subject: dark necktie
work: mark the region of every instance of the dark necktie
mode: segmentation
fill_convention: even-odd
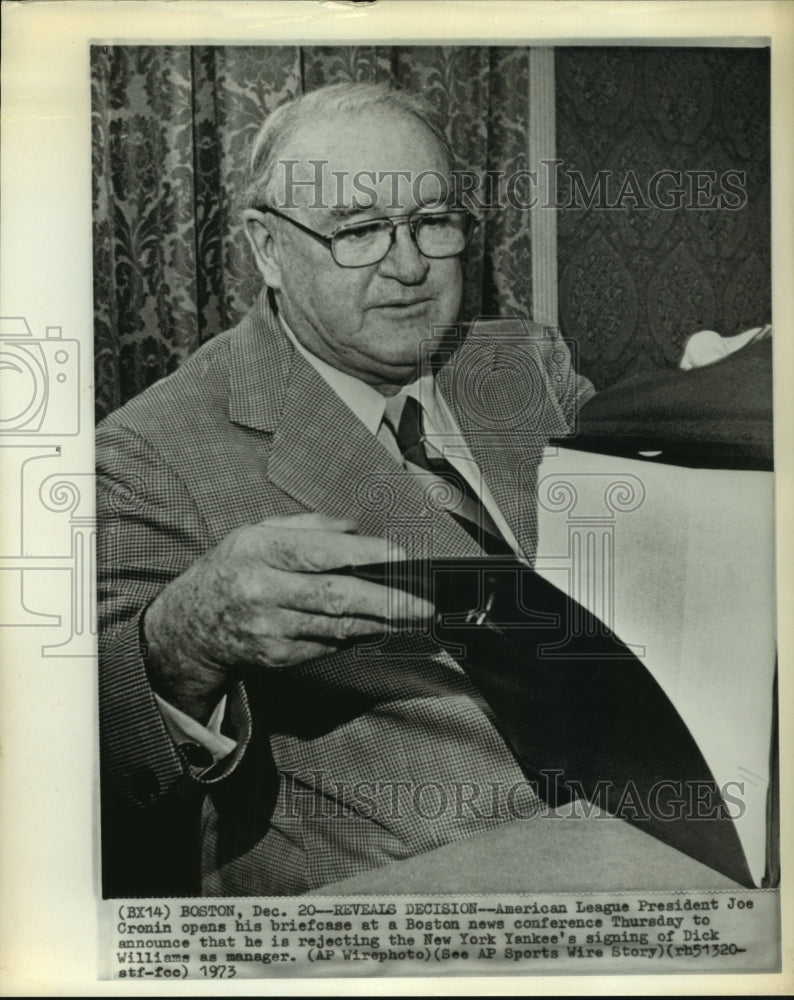
[[[460,472],[456,470],[444,456],[427,442],[423,430],[421,406],[415,397],[393,397],[388,400],[384,419],[390,428],[396,440],[406,468],[420,477],[430,475],[444,482],[449,488],[449,502],[444,504],[445,509],[481,547],[487,555],[515,557],[513,550],[507,543],[474,488]]]

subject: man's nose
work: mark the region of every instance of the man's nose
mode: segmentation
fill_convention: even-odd
[[[394,240],[388,252],[379,264],[379,273],[383,276],[392,277],[406,284],[417,284],[424,280],[431,263],[420,252],[407,220],[395,224]]]

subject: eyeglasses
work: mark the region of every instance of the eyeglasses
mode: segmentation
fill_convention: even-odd
[[[397,225],[407,225],[418,250],[425,257],[439,259],[455,256],[463,251],[478,226],[478,220],[465,208],[430,213],[426,212],[369,220],[341,227],[329,235],[321,234],[271,207],[259,207],[259,211],[272,214],[287,221],[329,248],[336,263],[345,268],[363,267],[377,263],[386,256],[394,243]]]

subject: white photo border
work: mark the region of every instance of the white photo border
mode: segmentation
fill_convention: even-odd
[[[0,233],[0,316],[24,319],[33,338],[64,352],[70,392],[56,398],[58,420],[33,439],[3,437],[0,455],[4,476],[3,549],[50,566],[53,618],[66,615],[79,589],[82,627],[68,639],[73,645],[41,655],[49,637],[34,614],[23,626],[1,630],[0,719],[3,735],[0,929],[3,949],[1,988],[10,995],[217,995],[217,983],[125,984],[98,980],[98,901],[96,698],[92,590],[71,554],[93,518],[93,348],[89,45],[103,43],[347,44],[372,41],[406,44],[428,42],[460,43],[741,45],[769,38],[772,46],[773,314],[777,322],[775,395],[779,622],[792,621],[792,521],[784,515],[791,506],[793,411],[784,373],[794,370],[792,317],[794,112],[794,7],[776,2],[534,2],[530,0],[378,0],[374,3],[298,0],[267,2],[44,1],[35,3],[3,2],[2,81],[2,229]],[[230,995],[293,993],[302,995],[524,993],[784,993],[792,989],[792,953],[789,945],[780,976],[546,977],[338,979],[237,981],[223,986]],[[57,454],[73,488],[51,484],[51,504],[63,513],[63,535],[28,540],[19,488],[25,462]],[[794,704],[791,634],[780,628],[781,790],[791,787],[792,738],[788,706]],[[794,911],[788,881],[781,890],[783,943],[793,940]],[[792,797],[783,795],[780,843],[793,844]]]

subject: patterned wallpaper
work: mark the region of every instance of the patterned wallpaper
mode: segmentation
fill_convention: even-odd
[[[556,53],[558,204],[570,206],[558,212],[560,323],[566,335],[578,341],[580,370],[601,387],[638,370],[675,366],[687,335],[707,327],[727,336],[771,321],[770,261],[769,60],[768,49],[596,48],[559,48]],[[675,189],[684,191],[684,205],[667,209],[676,203]],[[599,182],[608,186],[600,197],[598,171],[606,171]],[[680,188],[677,174],[658,177],[665,170],[681,173]],[[698,178],[694,171],[712,171]]]

